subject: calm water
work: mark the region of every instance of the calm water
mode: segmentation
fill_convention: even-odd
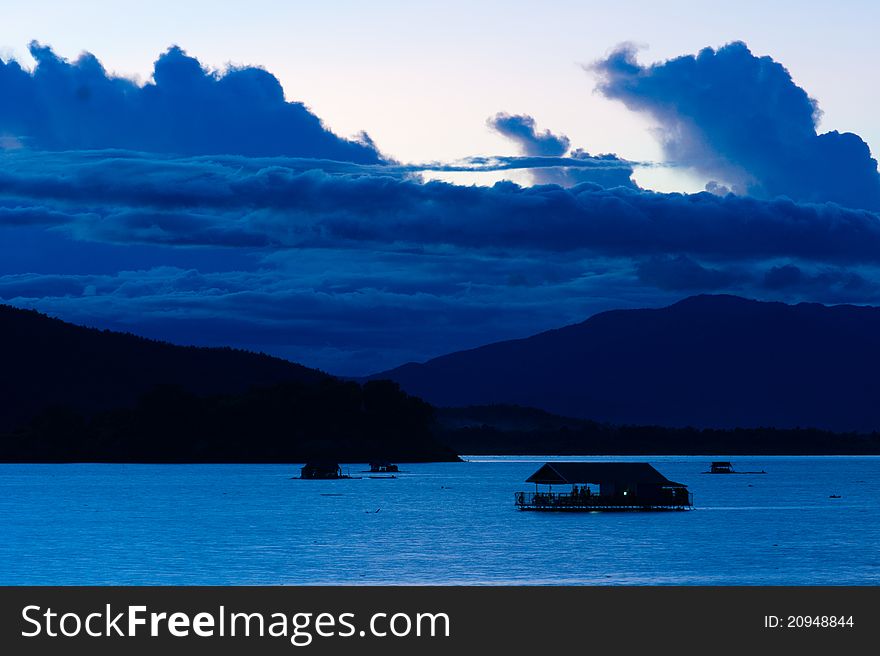
[[[880,584],[880,457],[732,457],[739,470],[766,469],[764,476],[701,476],[711,457],[618,458],[622,460],[648,460],[670,479],[689,484],[698,509],[681,513],[523,513],[513,509],[513,491],[531,488],[521,482],[548,458],[472,458],[465,464],[406,465],[397,480],[299,481],[288,478],[299,473],[296,466],[0,465],[0,584],[805,584]],[[350,466],[353,475],[364,467]]]

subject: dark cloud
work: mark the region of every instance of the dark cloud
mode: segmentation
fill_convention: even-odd
[[[0,153],[0,301],[43,310],[70,320],[189,343],[228,344],[267,351],[341,374],[363,374],[500,339],[517,338],[582,319],[598,309],[663,305],[695,290],[733,291],[758,297],[825,298],[855,302],[877,297],[873,286],[859,287],[817,277],[818,270],[854,273],[867,281],[880,279],[880,218],[869,211],[733,196],[662,194],[627,188],[604,189],[597,185],[521,187],[512,183],[467,187],[412,179],[407,168],[331,164],[315,160],[229,156],[184,158],[111,151],[35,153],[26,149]],[[781,288],[765,281],[765,271],[791,261],[809,272],[813,284]]]
[[[878,293],[878,284],[867,279],[857,271],[832,267],[820,266],[817,271],[815,266],[806,269],[790,263],[784,265],[774,266],[766,271],[763,278],[763,285],[766,289],[788,294],[796,293],[808,298],[829,299],[876,298]]]
[[[152,80],[142,86],[126,78],[109,75],[95,56],[85,52],[73,63],[57,56],[50,48],[32,42],[30,50],[38,65],[32,72],[24,70],[16,61],[0,62],[0,132],[9,143],[53,150],[114,148],[188,155],[205,154],[230,154],[254,156],[288,155],[365,163],[381,162],[381,156],[366,134],[358,142],[342,139],[328,130],[302,103],[286,101],[279,81],[267,71],[253,67],[231,67],[222,72],[209,71],[178,47],[169,48],[155,63]]]
[[[755,57],[743,42],[735,42],[715,50],[707,47],[695,56],[684,56],[648,66],[637,63],[635,48],[626,44],[590,68],[599,74],[599,90],[609,98],[621,100],[628,108],[649,114],[657,121],[667,159],[691,167],[715,181],[716,185],[727,185],[737,193],[769,198],[784,195],[798,201],[815,202],[831,201],[855,208],[880,209],[880,177],[868,146],[858,135],[833,131],[817,135],[816,126],[820,114],[817,103],[793,81],[789,71],[769,57]]]
[[[803,271],[797,266],[791,264],[787,264],[782,266],[775,266],[768,270],[764,277],[764,285],[770,289],[782,289],[789,288],[802,284],[806,277]]]
[[[661,289],[686,292],[714,291],[721,289],[730,290],[734,284],[743,281],[747,278],[741,271],[706,267],[686,256],[655,256],[638,263],[636,270],[640,281]]]
[[[134,332],[183,343],[232,344],[266,351],[342,373],[365,374],[406,361],[482,344],[488,336],[517,337],[579,319],[591,306],[584,299],[593,284],[608,288],[613,276],[596,274],[577,262],[550,264],[542,259],[410,254],[387,254],[365,251],[321,251],[278,252],[256,270],[207,273],[192,269],[163,267],[106,274],[20,274],[0,276],[0,299],[24,307],[34,307],[79,323]],[[511,287],[509,278],[517,274],[528,280],[526,285]]]
[[[735,196],[664,194],[624,188],[606,189],[587,183],[566,189],[554,186],[522,187],[505,181],[492,187],[465,187],[437,181],[422,183],[406,178],[373,174],[335,174],[272,163],[247,167],[245,158],[153,159],[147,156],[56,153],[50,161],[11,151],[0,157],[0,216],[4,223],[54,225],[82,239],[126,243],[254,248],[459,248],[486,251],[499,250],[573,252],[629,257],[669,254],[728,259],[792,257],[843,263],[880,261],[880,221],[875,213],[827,204],[799,204],[783,199],[768,201]]]

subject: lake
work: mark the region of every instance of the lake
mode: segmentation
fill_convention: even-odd
[[[298,465],[0,465],[0,584],[491,584],[577,584],[804,585],[880,584],[880,457],[569,457],[556,459],[592,461],[648,461],[670,479],[687,484],[694,495],[695,511],[658,513],[525,513],[514,509],[514,491],[535,489],[523,481],[550,457],[469,457],[466,463],[404,464],[397,480],[291,481],[300,471]],[[767,470],[767,475],[702,475],[712,460],[732,460],[737,470]],[[351,474],[360,476],[363,466],[349,465]]]

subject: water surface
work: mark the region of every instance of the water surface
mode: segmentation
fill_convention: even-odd
[[[880,584],[880,457],[728,457],[739,470],[767,470],[767,475],[704,475],[711,457],[564,458],[568,460],[651,461],[667,478],[687,484],[695,497],[695,511],[674,513],[521,513],[513,507],[514,491],[534,489],[522,482],[549,457],[471,457],[467,463],[405,465],[396,480],[290,481],[298,465],[0,465],[0,584],[796,584]],[[350,465],[352,475],[360,475],[361,465]]]

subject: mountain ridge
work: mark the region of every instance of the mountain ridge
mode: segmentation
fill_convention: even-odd
[[[411,363],[370,377],[394,379],[406,391],[439,406],[514,404],[539,408],[559,415],[625,424],[729,428],[767,426],[790,428],[799,426],[840,431],[871,431],[880,428],[880,408],[873,407],[880,396],[880,383],[873,375],[880,365],[880,308],[850,305],[789,304],[752,300],[730,295],[698,295],[661,308],[600,312],[584,321],[520,339],[504,341],[446,355],[418,364]]]
[[[311,383],[330,378],[329,374],[264,354],[229,348],[182,346],[125,333],[80,326],[31,310],[0,304],[0,360],[4,365],[4,376],[0,377],[0,430],[11,430],[51,406],[63,406],[87,413],[134,405],[142,395],[158,385],[176,385],[195,394],[241,393],[250,387],[290,382]]]

